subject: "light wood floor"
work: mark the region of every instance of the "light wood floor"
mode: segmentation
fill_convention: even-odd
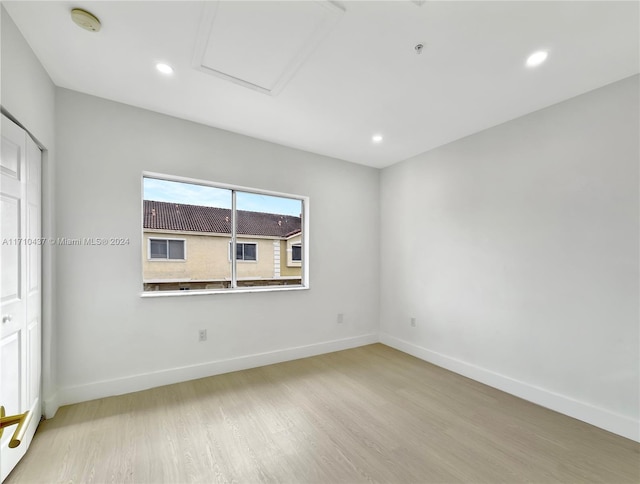
[[[107,398],[61,408],[55,418],[41,424],[28,454],[7,479],[7,484],[36,482],[111,483],[263,482],[322,483],[392,482],[396,483],[500,482],[574,482],[640,483],[640,444],[537,406],[429,364],[382,345],[376,345],[153,389],[128,395]]]

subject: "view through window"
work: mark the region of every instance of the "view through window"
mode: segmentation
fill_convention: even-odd
[[[297,198],[212,184],[180,181],[150,176],[143,176],[143,241],[142,245],[143,291],[178,291],[228,289],[254,287],[303,286],[305,279],[303,219],[305,207],[304,198]]]

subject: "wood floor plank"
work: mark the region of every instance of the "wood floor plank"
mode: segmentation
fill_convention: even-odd
[[[507,483],[528,482],[543,483],[594,482],[615,484],[640,482],[640,444],[535,405],[381,345],[377,344],[350,350],[62,407],[55,418],[41,423],[28,454],[7,479],[6,484],[25,483],[356,483],[363,482],[416,483]]]

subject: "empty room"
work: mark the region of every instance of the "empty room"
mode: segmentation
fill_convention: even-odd
[[[640,482],[640,3],[636,1],[57,1],[1,1],[0,308],[0,480],[4,483],[186,483],[190,482],[389,483]]]

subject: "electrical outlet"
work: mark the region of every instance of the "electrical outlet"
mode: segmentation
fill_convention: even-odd
[[[411,318],[410,319],[410,323],[411,327],[416,327],[416,319],[417,318],[413,317]]]
[[[337,316],[337,323],[339,324],[343,324],[344,322],[344,315],[343,313],[339,313]]]
[[[207,340],[207,330],[205,329],[200,329],[198,335],[198,340],[199,342],[203,342]]]

